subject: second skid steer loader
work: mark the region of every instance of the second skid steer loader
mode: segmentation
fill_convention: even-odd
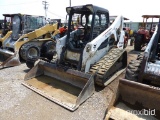
[[[54,39],[51,38],[59,33],[58,27],[58,23],[52,25],[50,24],[45,24],[45,20],[43,16],[37,16],[22,14],[4,14],[5,18],[8,17],[10,17],[11,21],[9,25],[7,26],[11,29],[10,30],[4,29],[4,33],[5,31],[9,31],[6,34],[3,38],[0,38],[0,68],[3,68],[12,66],[16,66],[20,64],[20,58],[24,60],[26,60],[32,57],[37,57],[45,55],[48,49],[52,48],[52,50],[55,46]]]
[[[119,89],[118,87],[119,95],[119,99],[129,106],[133,106],[133,108],[137,108],[141,110],[145,110],[144,109],[148,112],[145,112],[143,111],[144,116],[150,112],[150,116],[151,115],[159,119],[160,119],[160,103],[159,105],[160,97],[160,24],[158,24],[144,52],[139,54],[136,60],[131,60],[126,69],[125,79],[120,79],[119,84]],[[149,111],[153,111],[153,113],[152,113]]]
[[[112,25],[110,25],[109,20],[109,11],[103,8],[89,4],[87,5],[68,7],[66,9],[68,16],[69,14],[68,26],[68,30],[67,35],[59,39],[56,44],[57,59],[55,63],[50,62],[50,63],[42,60],[26,74],[25,78],[25,82],[23,84],[38,93],[59,104],[72,111],[78,108],[78,106],[82,103],[93,94],[95,88],[93,83],[95,83],[101,86],[105,86],[111,82],[115,77],[123,71],[127,64],[127,52],[123,49],[124,41],[123,20],[122,16],[117,17]],[[76,27],[72,23],[77,21]],[[78,21],[76,20],[78,16]],[[73,30],[72,28],[77,28]]]

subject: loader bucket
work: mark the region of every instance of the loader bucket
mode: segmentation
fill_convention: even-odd
[[[160,89],[159,87],[155,87],[148,85],[132,81],[131,81],[124,79],[120,79],[119,84],[119,89],[118,87],[119,93],[119,95],[122,100],[132,105],[137,106],[141,108],[146,108],[152,110],[154,109],[157,117],[158,115],[160,118]]]
[[[2,68],[14,66],[20,65],[21,63],[19,59],[19,55],[18,52],[13,53],[6,50],[4,50],[0,49],[0,70]]]
[[[93,76],[89,74],[82,73],[82,72],[70,69],[65,69],[61,67],[59,67],[54,64],[49,63],[42,61],[40,61],[40,62],[36,64],[36,66],[31,69],[26,75],[24,79],[25,80],[22,84],[27,87],[38,93],[43,96],[68,109],[72,111],[73,111],[78,108],[81,103],[82,103],[93,94],[95,87],[94,88],[94,83]]]

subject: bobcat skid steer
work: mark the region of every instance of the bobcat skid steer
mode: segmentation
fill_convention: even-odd
[[[36,16],[21,14],[4,14],[5,18],[8,17],[10,18],[11,22],[8,26],[10,30],[7,30],[7,28],[4,28],[4,32],[7,31],[8,31],[4,37],[2,38],[0,38],[0,68],[1,68],[20,65],[20,58],[24,60],[26,60],[32,57],[38,57],[46,53],[49,48],[53,48],[55,45],[52,38],[50,37],[52,37],[59,33],[57,29],[58,25],[57,23],[52,25],[48,24],[45,24],[45,20],[43,16]],[[3,25],[6,26],[6,23]]]
[[[25,76],[25,80],[22,84],[36,92],[42,95],[60,105],[72,111],[76,110],[79,106],[82,103],[93,94],[95,89],[94,85],[95,83],[101,86],[105,86],[111,82],[115,77],[123,71],[127,64],[127,52],[123,49],[124,41],[123,20],[122,16],[117,17],[114,22],[110,27],[109,20],[109,11],[103,8],[89,4],[87,5],[68,7],[66,9],[68,16],[69,14],[68,27],[68,31],[67,35],[59,39],[56,44],[57,59],[55,63],[50,63],[42,60],[35,65]],[[78,21],[77,29],[72,30],[72,23]]]
[[[159,105],[160,99],[160,24],[158,24],[148,44],[144,53],[139,54],[136,60],[131,60],[127,67],[126,72],[125,79],[120,79],[119,83],[119,87],[118,92],[119,90],[119,95],[122,101],[130,105],[134,106],[134,108],[137,107],[142,110],[143,109],[149,110],[154,112],[154,114],[153,116],[159,119],[160,119],[160,103]]]

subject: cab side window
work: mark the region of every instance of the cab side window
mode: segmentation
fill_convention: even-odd
[[[95,38],[100,34],[100,16],[97,14],[96,13],[94,23],[93,34],[92,38],[94,39]]]
[[[100,33],[101,31],[101,33],[108,28],[108,23],[107,16],[108,15],[104,14],[99,15],[102,17],[100,17],[101,27]]]
[[[95,16],[94,26],[93,31],[93,40],[95,38],[105,30],[107,29],[109,25],[108,24],[108,20],[109,22],[107,15],[109,14],[107,13],[97,12],[97,14]]]

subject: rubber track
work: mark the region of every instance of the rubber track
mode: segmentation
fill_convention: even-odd
[[[95,83],[101,86],[105,86],[104,85],[103,79],[107,79],[105,78],[104,78],[108,71],[120,57],[121,57],[125,50],[123,49],[116,48],[112,48],[102,59],[91,67],[90,72],[91,74],[95,74]]]

